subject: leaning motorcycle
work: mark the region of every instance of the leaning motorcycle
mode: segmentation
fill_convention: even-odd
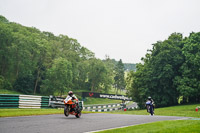
[[[64,99],[65,108],[64,106],[64,114],[67,118],[69,115],[69,114],[74,115],[78,118],[82,117],[81,116],[82,106],[82,102],[79,102],[78,99],[76,99],[72,97],[73,98],[69,98],[66,102]]]
[[[146,105],[147,112],[151,114],[152,117],[154,114],[153,104],[149,101],[148,102],[147,100]]]

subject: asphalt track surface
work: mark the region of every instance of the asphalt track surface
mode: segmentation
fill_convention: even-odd
[[[157,121],[170,120],[185,119],[189,119],[185,117],[162,116],[158,116],[136,115],[130,115],[114,114],[96,113],[92,113],[90,114],[82,114],[81,118],[76,118],[75,116],[71,115],[69,117],[65,117],[64,114],[47,115],[33,116],[12,117],[8,117],[0,118],[0,133],[82,133],[94,131],[107,129],[120,127],[127,126],[136,125],[140,124],[153,122]]]

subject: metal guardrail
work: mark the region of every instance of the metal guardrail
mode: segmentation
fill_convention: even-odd
[[[83,106],[83,101],[80,101],[79,105],[80,103],[83,107],[83,110],[86,111],[99,112],[103,112],[110,111],[119,110],[123,108],[121,104],[115,104],[99,105],[100,104],[96,105],[98,104],[94,105],[87,105]],[[57,108],[64,108],[64,104],[63,100],[66,99],[61,97],[50,96],[50,107]]]
[[[121,109],[121,104],[108,104],[106,105],[85,105],[87,106],[83,107],[83,110],[87,111],[98,112],[103,112],[117,110]]]
[[[65,98],[60,97],[50,96],[49,99],[49,106],[53,108],[64,108],[64,102],[63,102]]]
[[[53,108],[64,108],[65,107],[64,102],[63,102],[65,98],[61,97],[50,96],[49,101],[49,106]],[[79,101],[79,106],[81,109],[82,110],[83,105],[83,101]]]
[[[87,105],[83,108],[85,111],[100,112],[105,112],[109,111],[122,110],[126,109],[127,110],[133,110],[138,108],[137,103],[134,103],[134,106],[133,104],[129,105],[127,105],[129,101],[124,103],[118,104],[114,104],[100,105]]]

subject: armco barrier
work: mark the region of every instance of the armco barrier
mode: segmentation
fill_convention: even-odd
[[[105,105],[87,105],[83,106],[83,110],[85,111],[100,112],[112,111],[121,109],[121,105],[119,104],[109,104]],[[61,97],[50,96],[50,107],[57,108],[64,108],[64,104],[63,100],[66,99]],[[83,101],[81,101],[82,106],[83,105]]]
[[[49,106],[49,97],[47,96],[42,96],[26,95],[20,95],[4,94],[0,94],[0,108],[48,108]]]
[[[83,107],[83,110],[87,111],[98,112],[104,112],[117,110],[121,109],[121,104],[108,104],[106,105],[85,105],[87,106]]]
[[[129,105],[126,104],[130,101],[128,101],[123,104],[114,104],[100,105],[87,105],[83,108],[85,111],[100,112],[114,111],[117,110],[124,110],[125,107],[127,110],[133,110],[138,108],[137,103],[133,103],[136,105],[134,106],[133,104]]]
[[[53,108],[64,108],[64,102],[63,102],[65,98],[60,97],[56,97],[51,95],[49,99],[49,106]]]
[[[60,97],[50,96],[49,105],[50,107],[55,108],[64,108],[65,107],[64,103],[64,99],[66,98]],[[83,105],[83,101],[79,101],[79,105],[81,108],[82,110]]]

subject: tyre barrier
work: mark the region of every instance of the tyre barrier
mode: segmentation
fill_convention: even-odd
[[[18,108],[19,106],[19,95],[12,95],[4,94],[0,94],[0,108]]]
[[[45,96],[41,96],[25,95],[19,95],[19,108],[48,108],[49,106],[49,97]]]
[[[5,94],[0,94],[0,108],[48,108],[49,106],[49,97],[47,96],[42,96],[26,95],[21,95]]]

